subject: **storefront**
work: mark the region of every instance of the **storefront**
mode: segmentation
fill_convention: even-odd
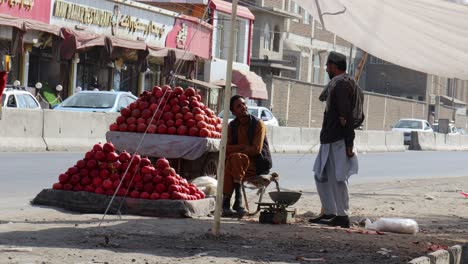
[[[52,48],[53,44],[58,42],[59,36],[59,28],[49,25],[49,15],[51,7],[50,0],[37,1],[27,0],[21,1],[0,1],[0,41],[1,55],[8,54],[12,56],[12,69],[9,74],[7,83],[12,85],[14,82],[22,87],[34,87],[36,82],[40,80],[44,82],[55,86],[60,83],[61,67],[57,60],[53,60]],[[35,88],[31,88],[30,91],[34,93]]]
[[[90,90],[94,89],[130,91],[136,95],[146,86],[150,86],[151,82],[158,82],[153,78],[145,78],[146,74],[150,75],[154,71],[160,69],[162,65],[148,65],[146,61],[148,55],[146,45],[158,47],[164,47],[168,33],[172,30],[177,13],[141,4],[133,1],[107,0],[98,1],[76,0],[63,1],[59,0],[53,0],[50,22],[67,29],[70,39],[65,41],[70,48],[63,54],[62,59],[71,61],[69,92],[73,92],[77,86],[84,90]],[[75,48],[74,54],[69,52]],[[157,63],[163,63],[160,59]]]

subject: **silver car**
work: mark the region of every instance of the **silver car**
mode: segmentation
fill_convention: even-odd
[[[257,106],[248,106],[248,109],[249,113],[253,115],[262,120],[265,124],[265,125],[274,126],[279,126],[279,123],[277,119],[276,119],[271,111],[265,107]],[[230,122],[235,118],[230,111],[229,122]],[[223,111],[222,111],[217,115],[221,118],[223,118]]]
[[[4,108],[29,109],[41,109],[41,107],[39,103],[35,97],[29,92],[28,91],[10,88],[6,88],[3,94],[1,99],[1,103]]]
[[[137,100],[137,97],[129,92],[100,91],[83,91],[75,94],[71,96],[55,107],[53,108],[56,110],[70,111],[89,112],[120,112],[121,109],[126,107],[131,103]]]
[[[412,131],[423,132],[433,132],[433,130],[428,121],[421,119],[413,119],[410,118],[406,119],[401,119],[393,126],[392,131],[398,131],[403,132],[404,136],[404,144],[409,145],[411,141],[411,133]]]

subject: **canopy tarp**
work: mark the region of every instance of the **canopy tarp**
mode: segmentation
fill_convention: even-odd
[[[232,70],[232,81],[237,87],[237,93],[242,96],[254,99],[264,99],[264,100],[268,99],[268,94],[267,90],[266,85],[260,76],[258,76],[255,72],[243,70]]]
[[[405,67],[427,73],[447,77],[468,80],[468,20],[468,6],[455,1],[437,0],[344,0],[294,0],[297,4],[313,15],[316,20],[320,21],[325,29],[332,32],[370,54],[392,63]]]

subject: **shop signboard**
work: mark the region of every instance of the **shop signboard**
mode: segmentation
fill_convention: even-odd
[[[49,23],[51,6],[51,0],[0,0],[0,14],[5,14],[16,17],[37,20],[45,23]]]
[[[51,23],[59,26],[96,33],[101,35],[114,36],[128,39],[144,41],[149,44],[157,46],[164,47],[168,33],[172,30],[175,20],[175,14],[170,16],[171,12],[158,12],[125,4],[124,1],[98,0],[91,1],[87,0],[69,0],[65,1],[59,0],[53,0],[52,8],[50,18]]]
[[[192,53],[205,59],[210,59],[210,45],[212,30],[212,26],[207,24],[202,24],[198,23],[197,19],[192,17],[182,15],[176,19],[174,26],[170,33],[168,35],[166,42],[166,47],[173,48],[190,51]]]

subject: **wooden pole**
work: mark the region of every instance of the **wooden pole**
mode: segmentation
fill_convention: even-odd
[[[213,235],[218,236],[220,235],[220,225],[223,195],[224,178],[225,164],[225,160],[227,140],[228,129],[229,109],[229,103],[231,96],[232,71],[234,54],[235,49],[237,25],[236,26],[237,10],[238,0],[232,0],[232,10],[230,34],[230,43],[228,55],[226,77],[226,84],[224,94],[224,111],[223,109],[222,136],[220,145],[219,156],[217,174],[217,179],[218,181],[217,186],[216,205],[215,210],[213,227],[212,229]]]
[[[368,54],[367,52],[363,52],[363,54],[360,62],[357,67],[355,74],[355,78],[356,83],[358,83],[363,69],[365,65],[367,60]]]

